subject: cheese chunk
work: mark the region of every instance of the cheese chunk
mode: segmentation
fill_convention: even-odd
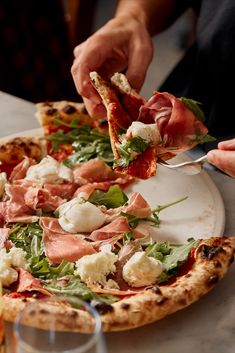
[[[43,184],[46,183],[62,184],[64,181],[73,182],[73,175],[72,170],[64,165],[65,164],[60,163],[50,156],[46,156],[46,157],[42,159],[39,163],[30,167],[27,171],[25,179],[28,180],[35,181]]]
[[[152,142],[153,144],[157,144],[161,142],[161,136],[158,129],[157,124],[145,124],[141,122],[135,120],[127,130],[126,135],[126,139],[130,139],[136,137],[140,137],[146,142]]]
[[[6,252],[6,249],[1,249],[0,252],[0,282],[1,280],[3,286],[6,287],[10,286],[10,284],[14,283],[18,278],[18,274],[15,268],[20,268],[27,269],[28,267],[28,263],[26,259],[26,254],[21,248],[12,247],[9,252]]]
[[[0,175],[0,199],[3,195],[5,190],[5,185],[7,182],[7,176],[5,172],[1,172]]]
[[[106,218],[104,213],[96,206],[89,202],[85,202],[80,198],[77,197],[62,205],[56,210],[59,212],[59,223],[64,230],[70,233],[84,233],[91,232],[101,227],[105,221]]]
[[[162,263],[158,260],[152,257],[148,257],[144,251],[140,251],[135,253],[126,263],[123,268],[123,273],[122,271],[123,278],[130,286],[135,287],[140,287],[150,285],[155,283],[157,278],[161,273],[163,271],[163,267]]]
[[[106,251],[102,251],[96,254],[88,255],[84,256],[76,262],[76,269],[74,273],[80,276],[82,281],[88,284],[103,284],[105,287],[105,283],[110,289],[110,285],[114,288],[116,283],[112,280],[106,281],[106,276],[111,273],[115,272],[116,268],[115,263],[118,259],[118,256],[111,252]]]

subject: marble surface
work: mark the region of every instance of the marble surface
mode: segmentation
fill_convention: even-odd
[[[230,353],[234,353],[235,347],[235,265],[232,265],[226,277],[209,293],[196,303],[181,311],[171,315],[160,321],[140,328],[124,332],[110,333],[106,335],[106,339],[109,353],[189,353],[219,353],[223,352]],[[35,105],[7,94],[0,92],[0,137],[39,127],[35,117]],[[206,166],[207,172],[216,185],[222,196],[225,205],[226,217],[225,235],[235,235],[235,180],[209,166]],[[201,152],[197,150],[190,153],[192,157],[198,156]]]

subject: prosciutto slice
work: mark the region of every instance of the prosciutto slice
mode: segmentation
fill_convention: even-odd
[[[192,148],[198,144],[198,138],[207,134],[208,130],[193,112],[187,108],[181,100],[168,93],[161,93],[157,92],[149,99],[147,103],[140,107],[139,115],[137,120],[147,124],[156,123],[158,129],[161,135],[162,143],[157,148],[157,155],[163,154],[169,151],[172,155],[176,155]]]
[[[51,296],[52,295],[50,292],[43,288],[39,280],[35,278],[27,271],[21,268],[19,268],[18,270],[17,268],[18,274],[18,283],[16,288],[16,292],[21,293],[29,291],[37,291],[47,296]]]
[[[75,184],[76,183],[80,185],[84,185],[88,183],[101,182],[109,182],[112,184],[124,184],[122,185],[129,184],[134,179],[129,176],[126,176],[122,174],[113,171],[104,161],[97,159],[93,159],[76,166],[73,172]]]
[[[105,240],[116,236],[122,234],[126,232],[130,232],[131,230],[131,228],[130,228],[126,218],[124,217],[119,217],[114,220],[114,221],[99,229],[92,232],[89,238],[94,241],[103,240]]]
[[[49,217],[42,217],[40,220],[40,224],[43,229],[43,239],[42,239],[45,250],[46,255],[51,264],[60,264],[64,260],[74,262],[84,256],[96,253],[96,251],[91,243],[87,242],[82,235],[76,234],[67,233],[61,228],[57,219]]]
[[[21,162],[14,167],[9,178],[10,183],[11,182],[13,182],[16,180],[22,179],[25,178],[27,171],[29,168],[31,166],[36,164],[36,162],[35,160],[31,158],[25,157]]]

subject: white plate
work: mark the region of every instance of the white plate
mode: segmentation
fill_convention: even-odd
[[[184,175],[174,170],[170,170],[158,164],[156,176],[144,181],[138,181],[129,187],[125,192],[130,195],[134,191],[140,192],[153,208],[175,201],[187,195],[188,199],[161,212],[160,217],[161,223],[159,228],[150,227],[152,236],[157,240],[162,240],[166,239],[173,242],[181,242],[190,237],[197,239],[204,237],[217,236],[222,236],[224,231],[225,223],[225,210],[222,198],[216,186],[204,169],[200,174],[190,176]],[[34,136],[41,135],[41,129],[34,129],[8,136],[1,140],[11,137],[20,136]],[[174,158],[176,163],[190,159],[190,158],[183,154]]]

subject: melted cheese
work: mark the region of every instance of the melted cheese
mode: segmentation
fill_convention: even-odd
[[[89,202],[85,202],[80,198],[77,197],[62,205],[56,210],[59,214],[59,223],[64,230],[70,233],[76,233],[91,232],[97,229],[102,226],[105,221],[105,216],[103,212],[96,206]]]
[[[130,286],[135,287],[140,287],[150,285],[155,283],[157,278],[161,273],[163,271],[163,267],[162,263],[158,260],[152,257],[148,257],[144,251],[140,251],[135,253],[126,263],[123,268],[123,273],[122,271],[123,278]]]
[[[158,129],[157,124],[145,124],[141,122],[137,121],[134,121],[128,129],[126,133],[126,139],[129,139],[135,137],[140,137],[146,142],[152,142],[153,144],[157,144],[162,141],[161,140],[161,136]]]
[[[64,165],[65,164],[60,163],[50,156],[46,156],[46,157],[42,159],[39,163],[30,167],[27,172],[25,179],[35,181],[43,184],[46,183],[53,183],[60,184],[66,181],[72,182],[73,180],[73,175],[72,170]]]

